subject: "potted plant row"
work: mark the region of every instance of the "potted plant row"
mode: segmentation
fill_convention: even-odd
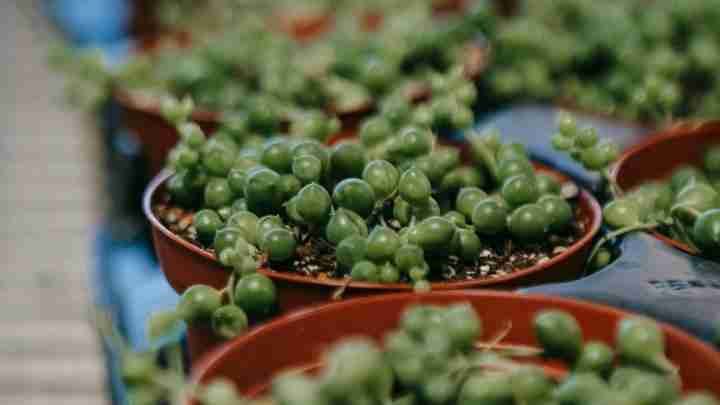
[[[263,122],[257,132],[270,133],[302,125],[307,115],[337,118],[344,129],[355,127],[360,119],[376,109],[380,110],[402,102],[418,103],[432,96],[438,102],[437,109],[462,108],[465,127],[473,120],[467,101],[455,106],[456,97],[448,98],[442,80],[460,70],[469,81],[461,91],[463,99],[475,102],[476,91],[471,82],[477,79],[488,60],[488,47],[478,37],[491,18],[487,6],[437,22],[421,1],[409,8],[395,8],[385,13],[382,23],[375,31],[367,32],[345,24],[335,27],[310,43],[301,43],[270,28],[251,14],[243,17],[243,23],[221,32],[203,35],[152,38],[141,42],[138,50],[128,61],[113,69],[108,69],[97,55],[71,53],[55,58],[56,64],[71,74],[71,85],[75,98],[96,103],[111,97],[120,105],[126,126],[137,136],[149,160],[153,175],[161,168],[166,155],[179,136],[161,117],[162,101],[167,95],[180,98],[190,95],[199,106],[192,117],[210,135],[227,114],[243,114]],[[417,26],[429,27],[421,33],[416,30]]]
[[[466,21],[456,33],[484,32],[493,47],[493,62],[478,84],[483,95],[477,104],[480,110],[488,110],[525,100],[553,103],[635,122],[645,126],[654,126],[664,120],[705,118],[717,115],[719,100],[716,81],[711,71],[720,59],[720,50],[716,45],[718,33],[701,22],[718,11],[711,1],[695,0],[685,2],[657,1],[645,12],[645,2],[621,2],[607,6],[581,0],[572,0],[544,5],[528,4],[522,12],[507,20],[497,19],[490,8],[475,7],[457,19]],[[143,82],[131,73],[143,62],[126,67],[131,80],[116,88],[119,101],[124,107],[135,132],[153,135],[142,137],[144,141],[153,142],[164,138],[153,157],[155,170],[161,167],[162,158],[177,136],[158,119],[159,97],[138,97],[131,100],[123,90]],[[206,73],[224,69],[223,65],[199,61],[203,57],[169,54],[166,65],[177,68],[180,83],[200,77],[209,77],[210,86],[191,86],[205,93],[205,97],[194,93],[196,101],[210,111],[220,112],[226,109],[222,104],[237,97],[237,85],[223,86]],[[215,46],[199,54],[224,55],[219,60],[227,59],[236,44],[248,43],[237,32],[225,34],[227,41],[213,41]],[[101,82],[107,89],[108,74],[97,74],[102,70],[92,65],[72,68],[77,78]],[[94,99],[99,94],[107,94],[81,79],[82,86],[75,87],[75,96]],[[413,32],[417,26],[438,26],[438,22],[424,22],[399,13],[396,20]],[[218,113],[198,114],[196,118],[209,130],[217,127]],[[382,29],[374,35],[384,44],[406,42],[393,40],[393,30]],[[193,92],[185,88],[170,88],[170,94],[183,95]],[[357,45],[341,41],[341,50],[358,49]],[[373,52],[386,65],[393,60],[386,55]],[[364,108],[349,110],[365,113],[367,104],[357,103]],[[301,56],[311,55],[306,47],[302,47]],[[258,27],[264,24],[248,23],[241,26]],[[433,41],[442,49],[447,42]],[[215,99],[206,105],[199,99]],[[393,20],[393,12],[389,12],[388,21]],[[337,114],[336,109],[330,108],[330,114]],[[438,32],[452,32],[441,27]],[[353,59],[343,54],[341,60]],[[364,81],[351,78],[352,83]],[[334,30],[345,28],[344,24]]]

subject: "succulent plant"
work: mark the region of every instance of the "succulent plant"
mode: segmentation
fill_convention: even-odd
[[[477,276],[478,268],[483,265],[482,250],[511,241],[517,246],[543,244],[552,235],[577,237],[573,204],[560,195],[561,186],[555,178],[535,170],[522,144],[503,144],[497,134],[473,134],[470,141],[473,159],[462,163],[459,148],[439,145],[431,127],[415,123],[411,118],[414,106],[401,119],[395,107],[368,118],[362,125],[357,138],[328,146],[313,138],[297,134],[261,139],[254,136],[250,125],[226,124],[209,140],[197,125],[186,122],[188,102],[168,102],[164,111],[181,132],[181,139],[169,155],[168,164],[175,172],[168,182],[169,202],[195,211],[190,235],[204,247],[212,250],[221,264],[242,275],[252,271],[252,265],[266,266],[279,271],[293,271],[308,275],[326,274],[331,277],[349,277],[354,281],[377,283],[411,282],[419,289],[427,289],[427,281]]]
[[[552,138],[552,144],[557,150],[564,151],[588,169],[602,174],[609,184],[611,199],[603,209],[604,222],[613,230],[598,241],[589,261],[595,267],[608,265],[610,252],[602,249],[605,243],[629,232],[657,230],[685,244],[697,253],[714,256],[720,247],[720,196],[716,179],[720,172],[720,145],[711,147],[705,151],[702,161],[696,166],[688,165],[675,168],[666,179],[644,183],[630,190],[624,191],[619,188],[608,170],[619,156],[618,147],[610,141],[600,139],[593,128],[579,128],[573,116],[567,113],[560,113],[557,120],[558,132]]]
[[[272,377],[271,388],[262,398],[244,399],[229,379],[219,378],[200,386],[191,387],[181,384],[177,375],[157,368],[151,354],[128,353],[123,358],[123,374],[132,398],[143,399],[151,392],[154,399],[193,397],[203,405],[250,404],[254,405],[311,404],[350,404],[360,398],[369,403],[461,405],[494,403],[627,404],[714,405],[719,401],[712,394],[698,391],[681,394],[681,382],[677,368],[667,359],[665,338],[657,323],[647,318],[628,316],[617,324],[614,347],[598,341],[585,341],[581,326],[571,314],[557,310],[544,310],[534,316],[532,325],[538,347],[515,346],[501,342],[509,329],[487,343],[483,342],[483,323],[469,304],[457,303],[447,306],[418,305],[408,308],[402,315],[397,328],[386,333],[381,346],[369,338],[349,337],[333,344],[323,355],[323,366],[318,374],[309,375],[295,371],[283,372]],[[563,363],[570,372],[561,377],[552,376],[544,368],[526,363],[527,358],[552,359]]]

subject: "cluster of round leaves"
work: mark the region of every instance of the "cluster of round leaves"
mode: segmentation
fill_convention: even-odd
[[[335,247],[336,269],[322,269],[337,275],[348,274],[356,281],[392,283],[411,280],[419,290],[429,289],[430,272],[441,272],[451,254],[467,264],[475,264],[487,238],[511,238],[523,244],[543,240],[548,234],[565,231],[574,219],[571,205],[559,195],[561,185],[552,177],[535,171],[522,145],[503,145],[497,136],[476,137],[473,147],[475,153],[484,148],[486,160],[476,158],[474,165],[461,164],[459,150],[451,147],[436,147],[433,132],[419,125],[397,126],[401,116],[388,109],[365,122],[360,132],[360,143],[347,141],[328,147],[313,139],[302,137],[277,137],[259,143],[232,124],[207,141],[197,125],[182,123],[187,111],[181,102],[174,105],[181,112],[174,116],[183,140],[171,152],[170,163],[177,171],[166,184],[173,202],[198,209],[192,220],[198,241],[206,247],[212,247],[219,261],[241,274],[253,272],[263,260],[272,264],[291,263],[297,258],[300,245],[310,240],[322,239]]]
[[[555,149],[568,153],[574,159],[580,163],[587,169],[592,171],[601,172],[607,169],[619,156],[619,149],[616,144],[608,140],[600,140],[597,133],[596,129],[592,127],[583,128],[579,128],[575,118],[570,114],[564,112],[558,115],[557,123],[558,131],[552,138],[552,144]]]
[[[714,146],[706,150],[702,163],[702,168],[691,166],[682,166],[675,169],[668,180],[646,183],[607,204],[604,210],[605,221],[617,230],[643,228],[658,228],[673,238],[686,243],[705,254],[715,255],[720,247],[720,186],[720,147]]]
[[[162,112],[171,123],[175,124],[180,135],[180,141],[173,149],[168,157],[168,164],[175,172],[167,185],[174,202],[187,207],[208,207],[194,214],[193,225],[198,238],[202,243],[214,247],[221,262],[235,264],[233,274],[224,290],[220,291],[206,285],[195,285],[185,291],[176,309],[177,317],[192,325],[204,324],[211,326],[217,335],[226,338],[231,338],[245,331],[248,326],[248,319],[261,319],[274,311],[276,302],[275,286],[269,278],[257,272],[256,248],[248,243],[243,244],[235,227],[217,231],[227,220],[242,221],[232,214],[237,211],[246,209],[244,202],[233,199],[233,190],[236,182],[234,168],[250,159],[254,159],[253,151],[257,152],[267,141],[255,131],[268,130],[261,127],[261,122],[251,116],[238,116],[228,119],[212,139],[207,139],[203,131],[198,125],[188,121],[194,106],[190,99],[179,100],[167,99],[162,105]]]
[[[474,115],[472,108],[477,99],[477,90],[474,83],[463,75],[463,66],[455,66],[445,74],[432,73],[428,75],[431,97],[425,101],[412,102],[401,94],[395,94],[388,97],[381,103],[379,113],[364,121],[359,134],[363,145],[369,149],[371,156],[385,159],[397,149],[402,147],[402,138],[393,135],[398,134],[398,130],[409,124],[431,129],[436,133],[445,133],[455,130],[462,130],[470,127],[474,122]]]
[[[187,289],[182,295],[176,309],[176,314],[178,318],[193,326],[203,325],[211,327],[215,334],[222,338],[231,339],[247,331],[249,319],[257,320],[262,319],[273,313],[276,303],[276,290],[272,281],[264,275],[254,272],[247,272],[240,275],[236,282],[234,278],[223,291],[219,291],[209,286],[203,285],[194,285]]]
[[[198,390],[197,397],[203,405],[269,404],[282,405],[402,404],[459,405],[521,404],[594,405],[622,404],[627,405],[713,405],[719,403],[711,393],[695,392],[682,396],[677,371],[665,356],[665,340],[662,332],[655,322],[645,318],[629,317],[619,322],[614,349],[600,341],[584,341],[582,329],[575,319],[564,311],[548,310],[538,313],[534,320],[534,330],[541,347],[535,355],[564,362],[570,371],[567,376],[556,378],[540,367],[517,361],[509,354],[487,348],[475,349],[474,345],[482,335],[482,323],[470,305],[458,304],[447,307],[417,306],[408,309],[403,315],[398,329],[386,334],[382,350],[371,340],[363,338],[349,338],[332,346],[325,355],[321,372],[313,377],[295,372],[282,373],[274,378],[268,398],[252,400],[242,399],[228,380],[218,379]]]
[[[484,80],[489,96],[501,102],[520,99],[568,101],[584,109],[621,116],[629,119],[655,121],[668,115],[686,117],[714,117],[720,110],[720,86],[711,72],[720,61],[720,31],[701,22],[720,15],[713,0],[692,0],[679,2],[671,0],[654,1],[651,8],[643,1],[624,1],[598,2],[590,0],[563,0],[550,3],[530,2],[520,15],[497,23],[497,28],[492,34],[496,51],[493,65]]]

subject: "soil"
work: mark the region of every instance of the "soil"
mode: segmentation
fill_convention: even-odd
[[[582,225],[575,220],[563,234],[553,234],[541,242],[521,245],[506,239],[483,239],[485,245],[475,261],[471,263],[461,261],[458,257],[453,255],[440,259],[427,258],[432,270],[429,282],[446,281],[462,281],[501,277],[546,261],[562,253],[579,240],[583,232]],[[305,229],[295,228],[298,242],[297,256],[292,262],[271,265],[272,270],[284,272],[294,272],[319,279],[342,278],[348,274],[348,270],[337,268],[334,252],[334,246],[322,238],[311,235]],[[165,198],[165,202],[153,205],[153,212],[169,230],[191,243],[213,254],[213,249],[205,246],[199,241],[192,225],[193,212],[173,205]],[[394,220],[386,221],[388,226],[398,229],[399,225]],[[410,281],[404,273],[400,282]]]

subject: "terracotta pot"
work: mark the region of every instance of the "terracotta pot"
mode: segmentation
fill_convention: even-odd
[[[621,189],[626,191],[649,181],[667,179],[676,167],[689,164],[697,164],[702,161],[704,153],[711,145],[720,145],[720,120],[697,124],[687,123],[680,123],[668,129],[658,133],[649,135],[645,141],[626,151],[621,157],[613,169],[612,175]],[[655,237],[687,253],[693,252],[687,245],[669,238],[657,232],[652,232]]]
[[[300,42],[307,42],[317,38],[332,28],[334,21],[333,14],[326,12],[316,12],[300,13],[292,12],[280,12],[271,18],[269,24],[276,27],[280,31],[284,32],[291,37]]]
[[[146,217],[151,223],[154,243],[161,267],[171,285],[179,294],[194,284],[204,284],[219,288],[225,286],[230,273],[222,267],[212,254],[190,243],[168,230],[152,212],[152,206],[164,192],[164,183],[171,174],[163,172],[151,182],[144,195],[143,206]],[[577,278],[581,273],[594,236],[598,231],[601,221],[601,214],[599,205],[589,193],[583,190],[580,194],[578,211],[579,219],[585,230],[580,240],[573,245],[565,252],[547,261],[502,277],[456,282],[434,283],[433,290],[443,290],[487,287],[508,289],[547,282]],[[280,311],[287,311],[310,305],[329,301],[333,292],[345,282],[339,279],[323,280],[290,273],[278,272],[268,269],[259,270],[273,279],[278,290]],[[412,287],[407,284],[385,284],[353,282],[348,285],[345,293],[346,297],[363,296],[386,292],[411,291]],[[548,169],[542,169],[562,180],[566,180],[563,176]]]
[[[365,11],[360,17],[360,21],[359,21],[361,29],[366,32],[373,32],[378,30],[381,26],[384,20],[384,17],[382,13],[375,11]]]
[[[147,161],[150,174],[153,175],[161,171],[165,163],[166,156],[178,140],[177,130],[162,117],[158,100],[154,98],[144,98],[118,89],[114,93],[114,98],[121,108],[122,120],[125,126],[141,145],[142,152]],[[221,114],[209,111],[196,111],[191,116],[192,120],[200,125],[207,135],[211,135],[219,126]]]
[[[330,345],[350,336],[367,336],[379,341],[387,333],[397,327],[400,316],[407,307],[418,304],[435,304],[444,305],[466,301],[475,308],[483,323],[483,342],[505,329],[508,321],[512,322],[512,328],[502,344],[538,346],[532,325],[536,313],[549,308],[564,310],[575,316],[582,327],[585,340],[598,340],[614,346],[614,338],[618,322],[631,314],[610,307],[578,301],[539,295],[528,295],[497,292],[464,291],[460,292],[436,292],[424,294],[397,294],[353,300],[301,311],[278,319],[228,343],[204,358],[193,369],[192,382],[203,384],[220,377],[230,379],[244,395],[253,396],[264,393],[271,379],[281,371],[293,368],[311,370],[320,368],[320,357]],[[720,395],[720,353],[696,339],[673,327],[663,324],[669,358],[679,369],[686,391],[705,389]],[[565,374],[562,366],[555,362],[542,363],[555,375]]]
[[[162,270],[171,286],[180,294],[193,285],[202,284],[221,289],[227,284],[229,272],[219,264],[214,255],[188,242],[165,227],[152,211],[152,206],[164,193],[164,184],[171,174],[164,172],[153,179],[146,190],[143,200],[143,210],[151,225],[154,245]],[[565,252],[543,263],[498,278],[454,282],[432,283],[433,290],[451,290],[477,288],[509,289],[574,279],[582,275],[594,238],[602,223],[601,208],[593,196],[585,190],[581,190],[578,202],[579,221],[583,224],[584,232],[581,238]],[[301,275],[275,271],[263,268],[258,270],[272,279],[277,289],[280,313],[286,312],[316,304],[329,302],[337,289],[346,283],[341,279],[321,280]],[[348,298],[393,292],[412,291],[410,284],[387,284],[352,282],[347,285],[343,297]],[[188,328],[188,339],[192,342],[214,342],[209,331]],[[214,346],[191,345],[190,357],[195,359]],[[545,167],[537,165],[540,169],[552,175],[561,181],[567,181],[566,177]],[[331,139],[330,144],[352,137],[348,131]],[[462,152],[466,162],[468,149],[464,148]],[[454,145],[448,141],[444,141],[445,145]]]
[[[116,86],[112,93],[113,99],[120,108],[123,124],[137,140],[147,161],[150,175],[155,175],[163,168],[167,154],[176,143],[178,139],[177,130],[162,117],[160,110],[160,101],[156,97],[139,94]],[[172,34],[144,36],[137,41],[136,53],[151,53],[164,46],[170,45],[182,48],[188,47],[191,42],[190,34],[186,32],[177,32]],[[211,111],[196,109],[191,116],[192,121],[198,123],[207,134],[212,134],[219,126],[221,114]]]
[[[190,366],[193,367],[196,362],[213,349],[222,345],[226,341],[215,334],[210,325],[188,325],[186,329],[186,341]]]
[[[458,13],[463,11],[466,7],[467,0],[438,0],[434,1],[432,5],[434,14],[439,15],[450,13]]]

